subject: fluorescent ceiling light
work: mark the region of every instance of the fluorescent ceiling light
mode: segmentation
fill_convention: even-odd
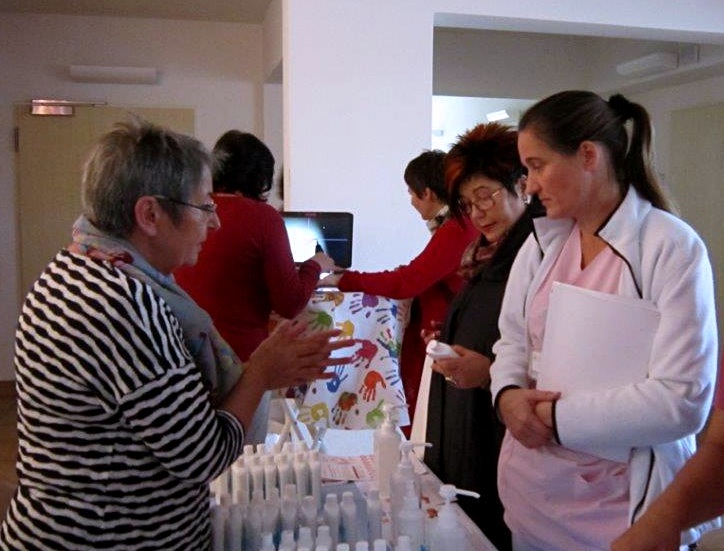
[[[625,76],[640,76],[649,75],[677,68],[678,64],[678,57],[676,53],[664,52],[658,52],[616,65],[616,70],[618,74]]]
[[[504,120],[510,117],[507,111],[505,109],[494,112],[488,113],[486,115],[488,122],[492,122]]]

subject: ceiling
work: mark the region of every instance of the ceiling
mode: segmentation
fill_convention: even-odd
[[[261,24],[271,0],[101,0],[0,0],[0,13],[24,13],[138,17],[169,19],[180,19]]]

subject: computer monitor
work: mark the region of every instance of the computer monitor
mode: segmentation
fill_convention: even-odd
[[[350,212],[287,212],[281,212],[288,235],[293,256],[295,262],[302,262],[308,259],[321,250],[333,258],[337,266],[347,268],[351,266],[352,254],[353,216]]]

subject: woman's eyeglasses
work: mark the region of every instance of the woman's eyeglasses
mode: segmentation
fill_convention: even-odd
[[[217,204],[213,202],[201,204],[200,205],[186,202],[181,200],[161,195],[154,195],[153,197],[158,200],[164,200],[172,203],[197,209],[211,215],[215,214],[217,209]]]
[[[488,210],[495,205],[495,197],[506,188],[501,187],[491,193],[486,188],[479,188],[473,192],[473,197],[471,201],[465,198],[460,198],[458,202],[460,209],[466,214],[471,214],[473,205],[479,210],[483,211]]]

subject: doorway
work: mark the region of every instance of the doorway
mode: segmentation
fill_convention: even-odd
[[[42,116],[30,115],[27,106],[15,108],[16,146],[15,158],[17,195],[16,214],[18,233],[19,285],[19,302],[20,304],[35,280],[56,253],[70,242],[72,224],[81,212],[80,186],[83,162],[94,142],[116,122],[128,120],[130,111],[152,122],[186,134],[195,134],[195,114],[193,109],[95,107],[91,106],[76,107],[73,116]]]

